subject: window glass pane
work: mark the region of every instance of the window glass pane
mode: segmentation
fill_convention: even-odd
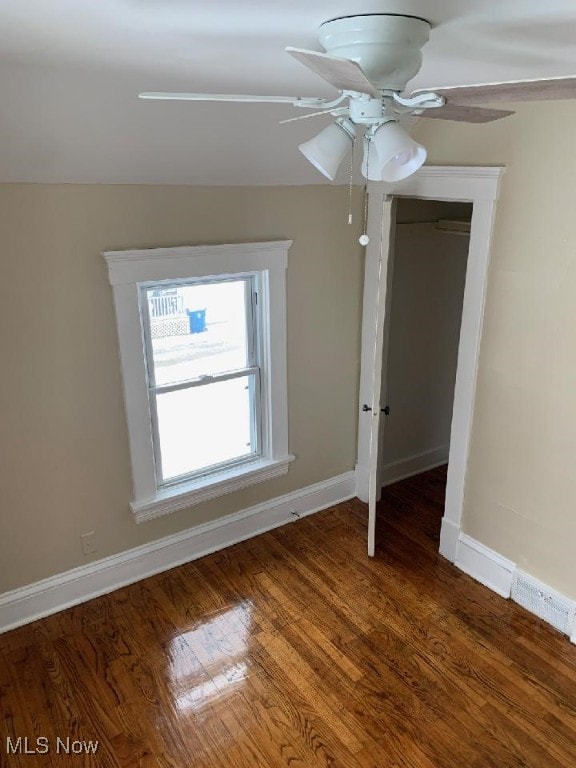
[[[252,374],[236,378],[156,395],[159,437],[164,481],[218,464],[243,458],[255,453],[255,446],[251,446],[251,391],[256,383]]]
[[[204,376],[249,367],[247,336],[245,279],[211,283],[205,283],[146,289],[145,294],[149,309],[152,358],[149,362],[156,385],[174,384]]]

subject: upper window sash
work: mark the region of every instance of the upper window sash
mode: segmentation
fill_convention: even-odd
[[[168,281],[153,283],[139,283],[140,294],[139,301],[142,330],[147,368],[147,379],[149,390],[156,392],[177,390],[193,384],[197,386],[212,381],[217,381],[259,368],[262,356],[260,327],[262,318],[258,310],[259,275],[241,273],[212,279],[196,278],[178,282]],[[148,292],[152,290],[166,290],[190,287],[197,285],[220,285],[229,282],[244,282],[244,327],[246,351],[245,358],[245,365],[213,372],[200,372],[197,377],[183,378],[170,382],[158,384],[157,380],[152,335],[152,318],[149,311]]]

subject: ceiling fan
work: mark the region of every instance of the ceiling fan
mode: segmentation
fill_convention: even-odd
[[[529,101],[576,98],[576,76],[415,90],[407,97],[401,96],[406,85],[419,71],[422,63],[421,47],[428,41],[431,24],[423,18],[397,14],[361,14],[332,19],[320,25],[319,40],[326,53],[288,47],[287,52],[341,92],[335,100],[303,97],[184,93],[141,93],[139,98],[148,99],[266,103],[282,103],[314,111],[282,122],[287,122],[329,113],[337,119],[313,138],[299,146],[300,151],[326,177],[333,180],[342,161],[353,145],[358,125],[364,130],[362,173],[367,180],[395,182],[413,174],[426,160],[426,150],[412,139],[399,122],[401,115],[410,114],[424,117],[475,123],[486,123],[513,115],[512,111],[477,106],[502,101]]]

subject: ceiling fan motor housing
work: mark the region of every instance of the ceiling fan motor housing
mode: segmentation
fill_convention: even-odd
[[[410,16],[387,14],[366,14],[333,19],[322,24],[319,31],[319,41],[329,54],[335,56],[356,61],[373,84],[380,90],[403,91],[407,83],[419,72],[422,62],[421,48],[428,41],[431,25],[426,20]]]

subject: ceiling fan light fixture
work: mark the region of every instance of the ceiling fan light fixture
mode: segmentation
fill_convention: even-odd
[[[312,139],[302,144],[298,148],[311,164],[325,176],[333,182],[340,165],[352,147],[355,131],[354,124],[349,120],[341,118],[334,123],[326,127]]]
[[[410,150],[403,150],[394,157],[393,161],[399,165],[404,165],[408,163],[412,159],[413,155]]]
[[[362,169],[363,174],[368,180],[394,182],[404,179],[416,172],[425,162],[427,154],[425,148],[414,141],[401,125],[396,121],[389,121],[379,127],[370,141],[370,148],[365,141],[364,158]]]

